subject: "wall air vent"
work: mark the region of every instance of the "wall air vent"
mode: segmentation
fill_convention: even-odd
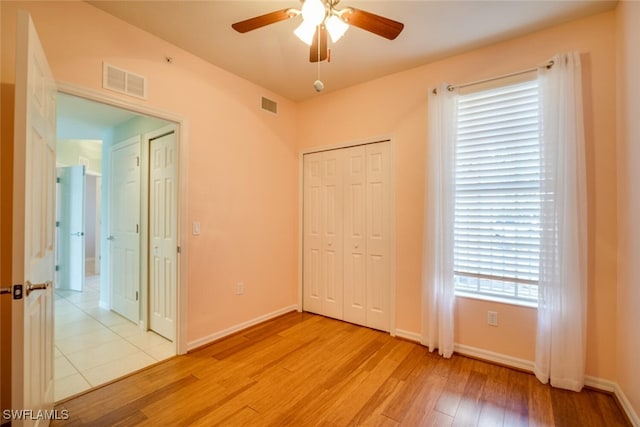
[[[268,111],[272,113],[277,114],[277,103],[274,101],[264,97],[262,97],[261,106],[262,109]]]
[[[145,99],[147,98],[146,87],[146,81],[145,77],[127,71],[106,63],[103,63],[103,88],[136,97]]]

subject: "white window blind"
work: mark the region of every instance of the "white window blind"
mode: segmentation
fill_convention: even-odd
[[[460,96],[458,106],[458,130],[456,146],[456,177],[454,265],[456,279],[456,290],[518,300],[537,301],[540,239],[540,131],[537,81],[533,80]]]

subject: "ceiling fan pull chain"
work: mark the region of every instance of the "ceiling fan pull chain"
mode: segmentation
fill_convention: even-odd
[[[321,27],[320,24],[317,28],[316,32],[318,40],[317,59],[317,79],[314,83],[313,85],[316,92],[320,92],[324,89],[324,85],[322,81],[320,79],[320,55],[321,57],[320,48]]]

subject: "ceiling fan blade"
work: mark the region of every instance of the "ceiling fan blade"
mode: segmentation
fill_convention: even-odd
[[[232,28],[241,33],[245,33],[262,27],[288,19],[296,15],[292,12],[290,8],[281,10],[265,14],[232,24]]]
[[[310,62],[317,62],[326,60],[328,55],[327,54],[328,50],[327,41],[327,29],[322,25],[317,27],[313,39],[310,50]]]
[[[344,20],[349,24],[393,41],[397,37],[404,28],[404,24],[369,12],[353,8],[348,8],[343,15]]]

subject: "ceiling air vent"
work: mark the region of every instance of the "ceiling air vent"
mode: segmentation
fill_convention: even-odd
[[[261,106],[262,109],[268,111],[272,113],[277,114],[277,103],[274,101],[264,97],[262,97]]]
[[[103,63],[103,88],[136,97],[146,99],[146,79],[142,76],[127,71],[106,63]]]

